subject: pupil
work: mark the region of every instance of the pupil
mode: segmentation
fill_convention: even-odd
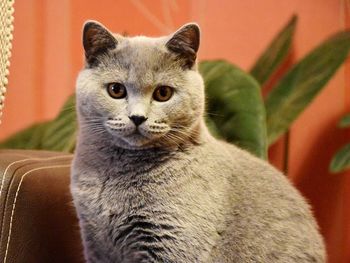
[[[160,90],[160,94],[162,97],[166,97],[167,93],[167,89],[165,88],[161,88]]]
[[[112,87],[112,89],[115,93],[119,93],[120,91],[120,86],[116,84]]]

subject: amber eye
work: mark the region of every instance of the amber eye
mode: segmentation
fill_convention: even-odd
[[[126,89],[124,85],[120,83],[109,83],[107,86],[107,91],[109,95],[113,98],[117,99],[121,99],[125,97],[126,97]]]
[[[163,102],[168,100],[172,97],[173,93],[173,88],[172,88],[168,86],[160,86],[154,91],[153,96],[153,97],[156,101]]]

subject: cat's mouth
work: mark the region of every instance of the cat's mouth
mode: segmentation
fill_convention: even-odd
[[[139,135],[143,136],[143,133],[142,135],[139,129],[140,128],[136,128],[132,134],[130,135]]]
[[[105,126],[109,133],[115,137],[117,141],[115,142],[118,144],[122,143],[121,147],[136,149],[144,148],[148,148],[155,144],[159,145],[159,140],[170,130],[168,126],[163,125],[163,126],[157,125],[159,126],[153,124],[149,126],[150,125],[142,125],[138,126],[127,124],[121,123],[113,120],[109,120],[105,122]]]
[[[138,141],[151,142],[156,140],[156,139],[161,137],[162,133],[154,133],[154,132],[147,129],[148,128],[136,127],[134,131],[126,137],[132,138],[134,140]]]

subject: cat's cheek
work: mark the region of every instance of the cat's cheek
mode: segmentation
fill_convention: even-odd
[[[170,107],[169,110],[170,114],[169,119],[171,119],[172,123],[187,127],[188,127],[192,126],[192,122],[200,117],[200,114],[196,105],[192,105],[188,98],[192,95],[188,93],[183,93],[182,96],[179,96]]]
[[[126,121],[128,121],[127,116],[127,103],[125,99],[118,100],[111,98],[107,95],[103,93],[101,95],[101,93],[96,95],[91,103],[101,116],[105,118],[105,119],[112,118],[121,118],[125,119],[126,117]]]
[[[204,111],[204,104],[205,100],[204,85],[203,80],[200,74],[196,71],[189,71],[187,75],[187,82],[189,87],[190,87],[187,91],[187,95],[186,95],[189,106],[191,108],[193,112],[199,116],[201,116]]]
[[[90,97],[82,96],[78,96],[78,105],[77,103],[78,112],[81,116],[89,118],[89,116],[95,116],[97,112],[95,108],[93,103],[91,103],[91,101]]]
[[[166,116],[167,124],[172,127],[177,127],[181,126],[183,128],[191,127],[193,123],[201,116],[199,112],[197,107],[192,107],[192,106],[188,99],[191,94],[185,93],[180,94],[174,94],[174,97],[169,100],[170,101],[163,104],[162,110]]]

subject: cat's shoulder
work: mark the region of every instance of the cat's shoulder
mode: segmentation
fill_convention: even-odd
[[[246,200],[250,200],[256,204],[269,200],[277,206],[283,206],[290,205],[294,207],[296,203],[302,213],[307,213],[309,207],[307,203],[296,188],[293,186],[293,182],[284,174],[278,170],[265,160],[263,160],[240,148],[232,144],[222,141],[218,141],[211,142],[206,147],[212,148],[212,150],[216,152],[216,157],[220,158],[220,162],[217,158],[217,176],[221,176],[226,177],[232,186],[232,191],[236,191],[239,195],[244,196]]]
[[[231,176],[240,180],[245,184],[250,184],[254,185],[259,184],[267,188],[276,187],[292,189],[290,180],[285,175],[274,167],[266,160],[259,158],[235,145],[219,140],[211,140],[203,146],[202,152],[202,157],[208,161],[216,163],[218,170],[228,171]]]

